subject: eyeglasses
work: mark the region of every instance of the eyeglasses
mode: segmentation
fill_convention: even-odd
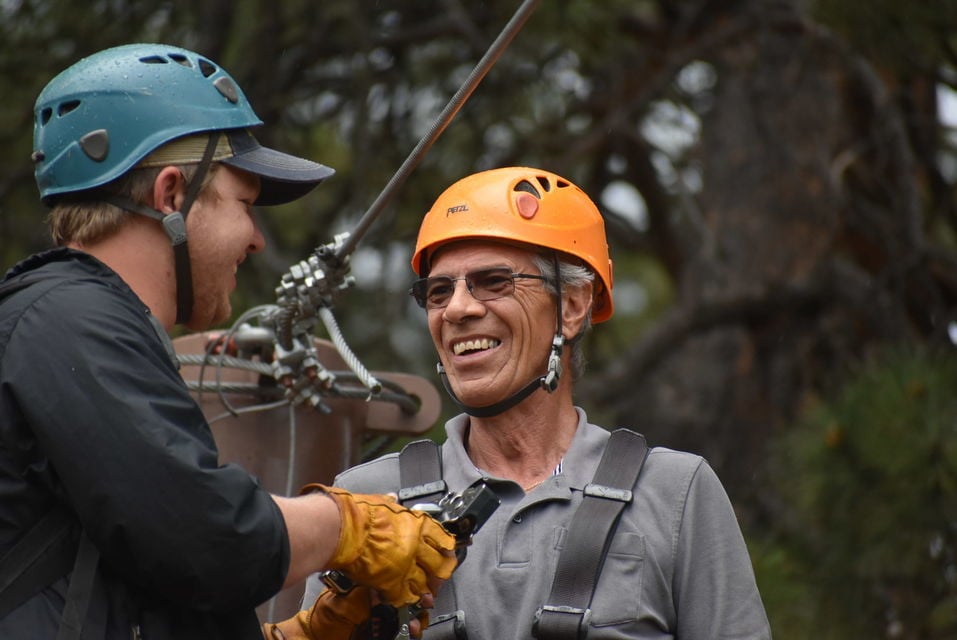
[[[493,268],[473,272],[459,278],[444,276],[437,276],[419,279],[414,282],[409,292],[421,308],[430,309],[441,309],[448,305],[454,293],[457,281],[465,280],[468,291],[478,301],[489,301],[513,295],[515,287],[515,279],[532,279],[547,281],[545,276],[511,272],[508,268]]]

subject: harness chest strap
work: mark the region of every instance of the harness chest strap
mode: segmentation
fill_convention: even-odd
[[[537,612],[533,626],[533,635],[539,640],[567,640],[584,638],[587,632],[592,598],[614,532],[623,510],[633,497],[633,490],[647,456],[648,448],[644,436],[627,429],[618,429],[611,433],[592,482],[586,485],[582,502],[574,514],[557,566],[550,593],[546,602]],[[439,446],[427,439],[409,444],[400,452],[399,459],[402,484],[399,495],[422,496],[427,489],[444,491]],[[453,582],[442,593],[451,606],[452,613],[434,617],[423,636],[429,640],[467,640],[464,612],[457,607]]]
[[[447,492],[447,486],[443,478],[441,460],[441,447],[430,440],[420,440],[408,444],[399,453],[400,482],[399,499],[406,508],[420,502],[436,502]],[[464,624],[464,612],[458,609],[454,591],[454,583],[448,582],[442,590],[441,597],[448,599],[452,613],[434,617],[422,636],[428,640],[467,640],[467,633]]]
[[[560,555],[548,600],[537,612],[533,626],[533,635],[539,640],[563,640],[585,638],[591,613],[590,605],[607,552],[622,512],[633,497],[633,490],[648,454],[647,443],[642,435],[626,429],[618,429],[611,434],[592,482],[585,487],[583,500],[576,511],[569,529],[565,544]]]
[[[400,488],[398,494],[399,501],[403,506],[410,507],[417,503],[437,503],[447,493],[447,486],[443,479],[439,446],[430,440],[419,440],[408,444],[402,449],[399,456],[400,464]]]

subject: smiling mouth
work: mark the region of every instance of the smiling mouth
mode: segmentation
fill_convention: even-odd
[[[454,344],[452,349],[455,356],[483,351],[494,348],[502,343],[496,339],[484,338],[475,340],[468,340]]]

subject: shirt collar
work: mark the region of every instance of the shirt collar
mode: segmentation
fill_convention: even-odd
[[[578,426],[570,446],[563,459],[563,471],[558,483],[548,479],[543,485],[549,485],[554,482],[556,488],[575,489],[580,490],[592,480],[610,433],[601,427],[588,423],[586,414],[581,408],[575,407],[578,417]],[[460,414],[447,422],[445,426],[447,438],[443,448],[443,459],[444,475],[450,489],[459,491],[479,480],[488,477],[472,463],[465,449],[464,442],[469,417],[465,414]]]

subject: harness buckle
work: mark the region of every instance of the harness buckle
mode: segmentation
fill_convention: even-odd
[[[588,483],[583,490],[584,495],[618,501],[626,503],[631,503],[633,494],[631,490],[611,487],[595,483]]]
[[[557,635],[562,631],[574,633],[573,637],[579,640],[586,638],[592,612],[590,608],[582,609],[577,607],[549,605],[545,604],[535,612],[532,630],[534,636],[538,637],[542,625],[549,627],[548,638]]]
[[[398,493],[398,497],[401,502],[433,494],[444,494],[447,490],[447,486],[443,479],[435,481],[400,489]]]
[[[431,621],[428,628],[429,633],[428,638],[440,638],[446,640],[468,640],[468,634],[465,625],[465,613],[461,610],[457,610],[451,613],[438,616]],[[446,627],[439,628],[439,624],[451,622],[451,634]]]

